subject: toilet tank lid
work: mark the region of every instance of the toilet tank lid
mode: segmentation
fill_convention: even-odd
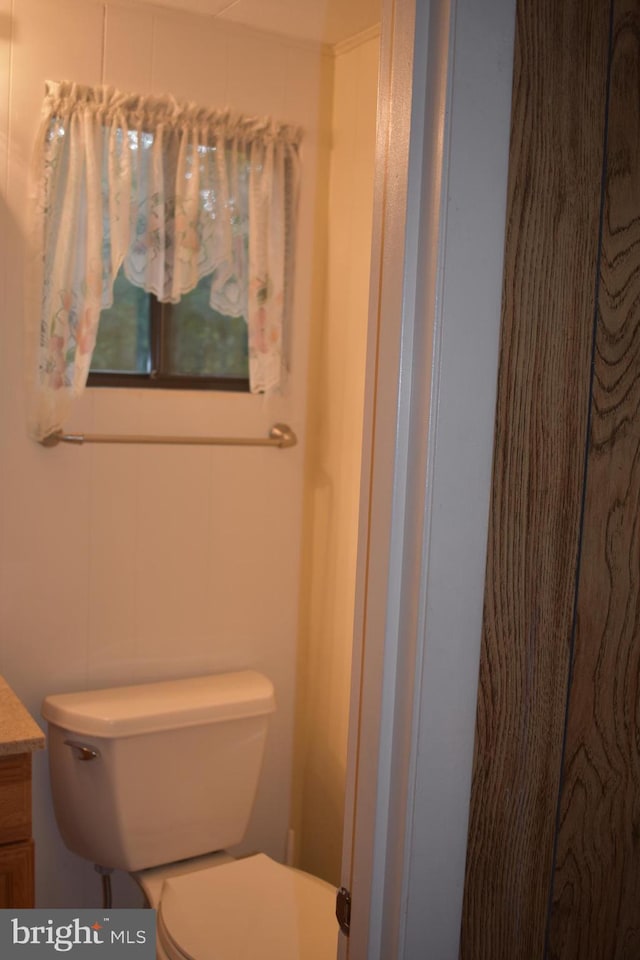
[[[254,671],[241,672],[202,676],[185,679],[48,696],[42,704],[42,715],[49,723],[75,733],[107,738],[124,737],[147,733],[269,714],[275,710],[274,686],[266,676]]]

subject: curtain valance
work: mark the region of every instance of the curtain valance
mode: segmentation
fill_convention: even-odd
[[[281,384],[283,369],[283,326],[290,280],[294,225],[298,190],[300,129],[294,126],[181,103],[170,97],[149,97],[122,93],[109,87],[87,87],[69,83],[48,83],[32,172],[33,234],[36,304],[32,319],[38,355],[34,363],[32,431],[39,439],[60,428],[71,400],[82,392],[87,381],[101,310],[112,305],[114,278],[122,266],[128,280],[165,302],[176,302],[205,276],[211,276],[210,305],[221,314],[246,318],[249,335],[249,372],[251,392],[271,392]]]

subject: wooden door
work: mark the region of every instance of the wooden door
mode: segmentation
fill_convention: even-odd
[[[636,0],[615,0],[602,232],[589,437],[571,685],[568,704],[548,938],[548,957],[562,960],[567,957],[637,960],[640,956],[640,228],[640,3]]]
[[[610,960],[640,958],[640,197],[640,0],[521,0],[518,4],[500,369],[482,653],[461,946],[463,960]]]

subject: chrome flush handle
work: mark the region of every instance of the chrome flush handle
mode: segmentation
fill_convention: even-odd
[[[72,748],[77,759],[86,762],[93,760],[100,757],[100,752],[92,746],[76,741],[67,739],[63,743]]]

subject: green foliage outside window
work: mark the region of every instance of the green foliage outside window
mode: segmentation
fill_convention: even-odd
[[[150,369],[150,297],[143,290],[129,283],[122,270],[117,275],[114,285],[114,302],[112,307],[101,312],[97,339],[90,370],[104,372],[148,373]]]
[[[225,317],[211,309],[209,303],[210,277],[204,277],[196,288],[171,307],[167,341],[168,367],[170,373],[191,376],[246,378],[248,374],[248,345],[247,326],[243,318]]]
[[[194,290],[183,296],[178,304],[154,305],[152,296],[129,282],[121,269],[115,279],[113,307],[101,312],[98,335],[91,366],[92,373],[133,374],[148,376],[161,367],[161,374],[168,377],[215,378],[243,380],[248,377],[248,334],[245,319],[223,316],[209,307],[210,277],[203,277]],[[158,351],[152,332],[152,311],[155,307],[160,329],[158,340],[162,343],[161,357],[153,355]]]

